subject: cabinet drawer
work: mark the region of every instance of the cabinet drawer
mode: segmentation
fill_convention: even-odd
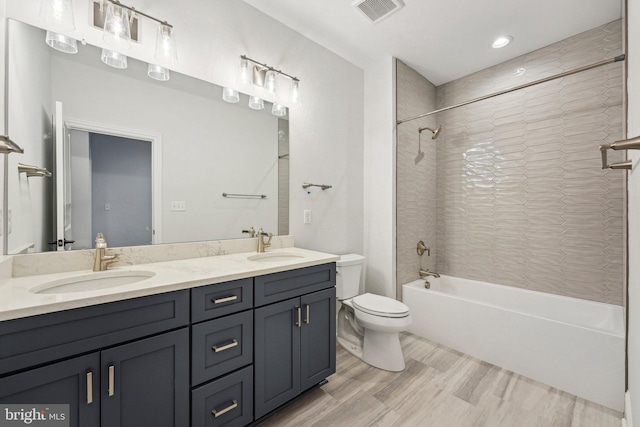
[[[218,426],[237,427],[243,426],[253,421],[253,367],[250,366],[195,389],[192,392],[192,427]]]
[[[244,312],[209,321],[192,326],[192,384],[198,384],[220,376],[253,362],[253,311],[249,310]]]
[[[334,263],[320,265],[255,277],[255,305],[260,306],[280,301],[335,286],[336,270]]]
[[[215,284],[191,289],[192,315],[191,313],[192,322],[194,323],[238,312],[252,307],[253,303],[253,278],[248,278],[230,282]]]
[[[187,325],[189,321],[189,290],[180,291],[115,302],[2,322],[0,322],[0,375],[10,372],[72,356]]]

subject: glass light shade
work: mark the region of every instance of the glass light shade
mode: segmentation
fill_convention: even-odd
[[[291,105],[300,105],[301,103],[301,99],[299,85],[299,80],[292,80],[292,84],[290,96]]]
[[[268,90],[268,92],[272,94],[276,94],[278,89],[278,74],[273,70],[269,70],[266,74],[264,87]]]
[[[158,65],[152,64],[148,64],[148,76],[156,80],[161,81],[168,81],[170,78],[170,73],[168,69],[164,67]]]
[[[131,41],[129,15],[128,10],[113,3],[108,3],[107,12],[104,25],[104,31],[103,40],[109,45],[117,48],[121,50],[127,50],[131,49]]]
[[[271,111],[274,116],[282,117],[286,115],[287,111],[287,107],[281,104],[274,102],[272,107],[272,111]]]
[[[102,62],[112,67],[119,69],[123,69],[127,68],[127,56],[107,49],[102,49],[102,53],[101,58]]]
[[[249,70],[249,63],[247,59],[245,59],[241,58],[240,67],[240,78],[242,83],[251,83],[250,78],[251,80],[251,74]]]
[[[249,102],[248,106],[252,109],[256,110],[260,110],[264,109],[264,103],[263,99],[260,98],[255,96],[250,96],[249,98]]]
[[[61,30],[74,30],[75,28],[72,0],[41,0],[40,15],[48,27]]]
[[[66,36],[55,32],[47,31],[46,34],[46,43],[52,48],[65,53],[74,54],[78,52],[77,43],[75,39]]]
[[[173,28],[165,25],[159,25],[156,42],[155,58],[160,63],[170,65],[177,65],[177,53],[175,37],[175,33]]]
[[[239,96],[239,92],[232,88],[227,87],[223,88],[223,93],[222,97],[225,102],[234,103],[240,102],[239,101],[240,97]]]

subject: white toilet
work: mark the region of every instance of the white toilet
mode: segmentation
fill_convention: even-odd
[[[404,359],[401,348],[398,333],[406,329],[412,322],[409,312],[409,308],[403,303],[391,298],[368,293],[362,293],[361,282],[361,275],[365,258],[356,254],[342,255],[337,264],[336,286],[337,296],[337,340],[340,345],[356,357],[375,367],[390,371],[402,371],[405,367]]]

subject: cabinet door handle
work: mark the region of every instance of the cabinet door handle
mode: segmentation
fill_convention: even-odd
[[[306,310],[306,316],[304,320],[305,325],[310,323],[310,306],[309,304],[305,304]]]
[[[108,396],[114,396],[115,392],[115,366],[113,365],[109,365],[108,370]]]
[[[88,371],[86,374],[86,388],[87,386],[86,400],[87,404],[91,404],[93,401],[93,375],[92,371]]]
[[[302,325],[301,314],[301,307],[295,307],[295,308],[297,312],[297,320],[295,324],[295,326],[299,327],[299,329]]]
[[[238,346],[239,342],[235,339],[233,339],[232,342],[225,345],[219,346],[221,347],[216,346],[212,346],[212,351],[213,349],[215,353],[220,352]]]
[[[231,296],[215,299],[216,298],[212,299],[212,302],[214,302],[214,304],[218,304],[233,301],[238,299],[238,295],[233,295]]]
[[[232,404],[229,406],[219,411],[213,410],[212,411],[212,415],[213,413],[214,417],[218,417],[238,407],[238,404],[236,400],[232,400]]]

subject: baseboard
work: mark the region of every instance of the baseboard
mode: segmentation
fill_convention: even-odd
[[[632,414],[631,403],[631,399],[629,389],[625,394],[625,406],[624,417],[622,420],[622,427],[633,427]]]

